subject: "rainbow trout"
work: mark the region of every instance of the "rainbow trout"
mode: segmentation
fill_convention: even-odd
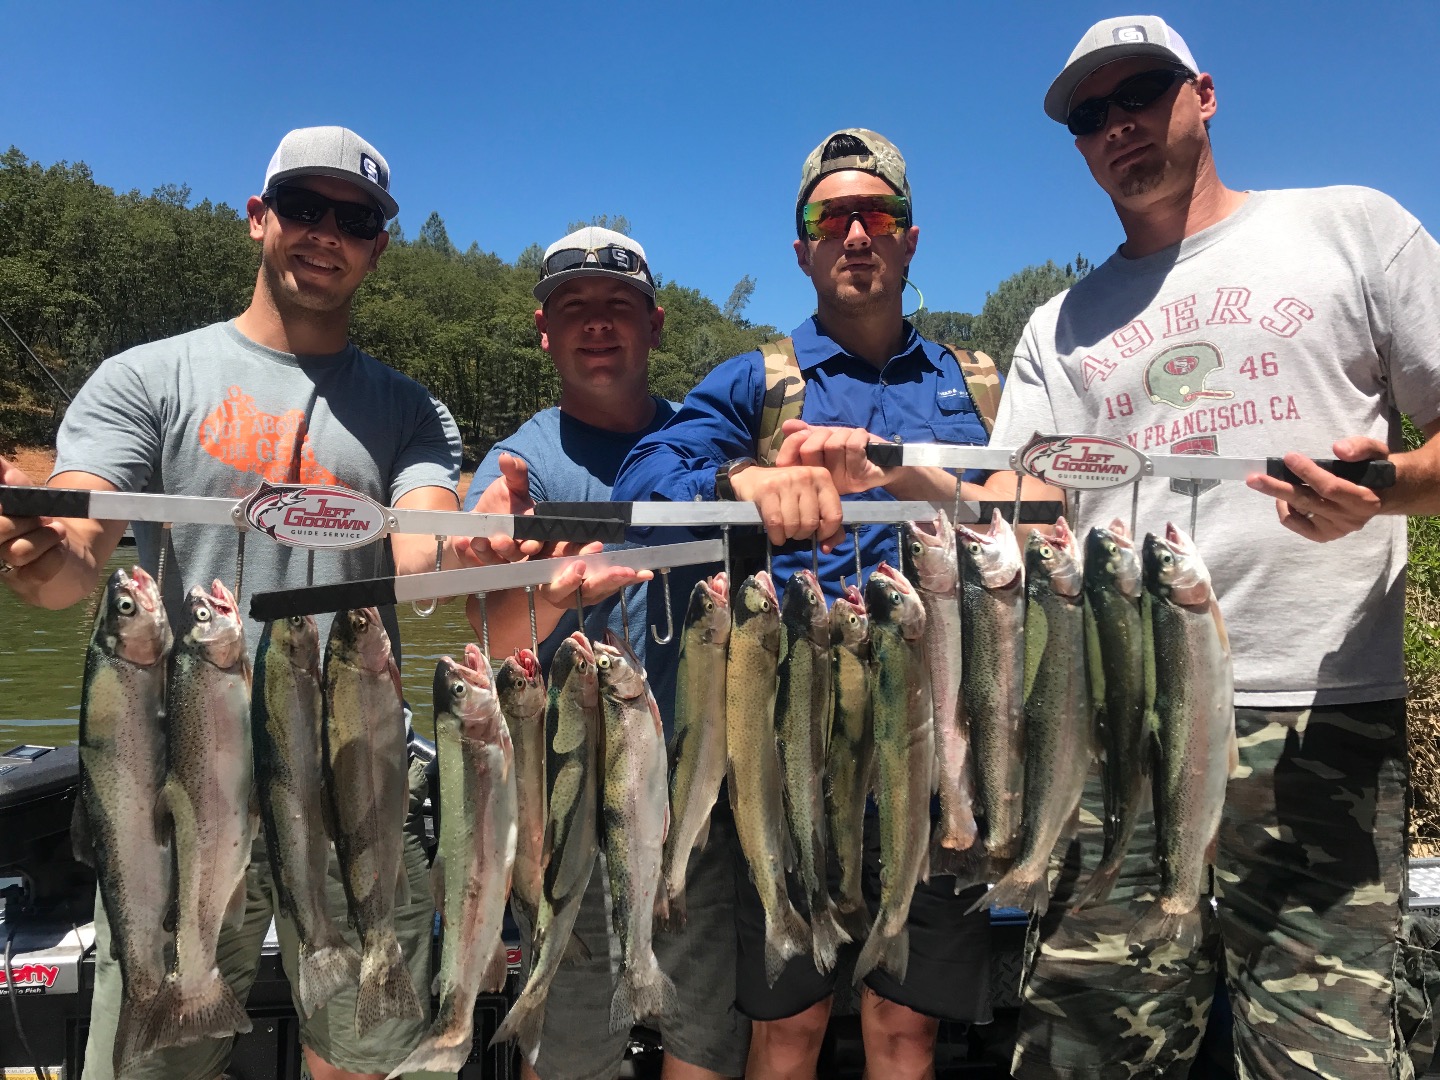
[[[1074,903],[1073,911],[1107,899],[1118,877],[1146,799],[1150,748],[1145,720],[1145,693],[1140,560],[1123,521],[1116,519],[1109,528],[1092,528],[1086,539],[1084,575],[1085,614],[1089,673],[1096,734],[1103,753],[1102,783],[1104,843],[1101,862]]]
[[[840,870],[840,888],[836,906],[841,924],[852,941],[860,941],[870,932],[870,914],[862,892],[865,808],[873,780],[874,746],[871,716],[869,622],[863,595],[857,586],[846,586],[844,595],[833,602],[830,612],[834,698],[833,716],[827,759],[826,809],[830,842]]]
[[[328,912],[325,889],[332,845],[324,830],[323,797],[314,779],[321,774],[322,675],[319,633],[314,618],[307,616],[275,620],[266,626],[256,658],[252,713],[256,786],[279,909],[293,921],[299,941],[297,991],[302,1011],[308,1018],[338,991],[359,981],[360,957],[344,939]]]
[[[1042,915],[1049,904],[1048,868],[1054,845],[1073,826],[1092,753],[1092,729],[1087,682],[1081,556],[1078,544],[1062,517],[1057,521],[1053,537],[1032,532],[1027,545],[1026,576],[1027,609],[1025,627],[1025,770],[1023,844],[1016,863],[971,910],[987,907],[1017,907]]]
[[[958,557],[961,573],[962,650],[964,677],[961,686],[961,723],[970,730],[977,782],[978,805],[985,822],[984,841],[988,874],[999,876],[1009,869],[1020,848],[1024,767],[1024,634],[1025,600],[1023,559],[1012,528],[996,510],[988,532],[976,532],[963,525],[956,526]]]
[[[156,582],[138,565],[129,573],[117,568],[105,586],[86,656],[79,725],[80,795],[75,807],[77,856],[96,868],[100,893],[123,981],[113,1062],[117,1075],[149,1049],[141,1040],[167,972],[165,950],[170,936],[164,924],[174,899],[168,824],[158,814],[141,809],[157,807],[165,780],[164,697],[166,665],[174,639]]]
[[[379,612],[374,607],[337,612],[330,632],[324,667],[323,777],[349,916],[363,944],[355,1020],[357,1033],[364,1034],[388,1018],[421,1018],[424,1014],[392,923],[398,890],[408,892],[403,859],[403,830],[408,800],[407,748],[399,674]]]
[[[547,786],[543,886],[534,932],[532,967],[525,986],[492,1039],[490,1046],[515,1038],[527,1055],[536,1052],[549,990],[572,939],[572,931],[597,858],[600,793],[600,754],[602,748],[595,655],[585,634],[577,631],[561,642],[551,662],[545,720]]]
[[[681,632],[676,680],[674,732],[669,752],[671,762],[670,793],[673,819],[665,842],[663,875],[668,901],[668,926],[679,927],[685,924],[685,885],[691,851],[706,845],[711,814],[726,772],[725,691],[726,659],[731,623],[727,574],[723,571],[694,585]]]
[[[765,971],[768,984],[773,986],[787,962],[809,950],[812,933],[789,899],[786,882],[790,851],[774,716],[778,684],[780,622],[777,597],[769,573],[761,571],[743,581],[732,606],[734,615],[726,677],[726,718],[729,788],[738,836],[765,914]]]
[[[915,586],[926,613],[925,646],[930,674],[941,815],[935,831],[930,860],[930,874],[955,874],[957,882],[970,880],[977,866],[973,854],[979,831],[974,812],[975,799],[969,729],[961,723],[960,704],[963,647],[956,535],[943,509],[932,523],[933,533],[916,522],[905,523],[905,544],[902,550],[907,578]]]
[[[792,575],[781,598],[781,636],[775,716],[788,824],[809,909],[814,965],[823,976],[834,968],[840,946],[852,940],[840,924],[838,912],[830,896],[827,875],[827,837],[824,786],[832,710],[832,665],[829,618],[825,598],[812,571],[801,569]]]
[[[404,1062],[390,1072],[389,1080],[410,1072],[458,1073],[470,1057],[476,1000],[480,991],[499,992],[506,979],[505,950],[501,938],[517,845],[517,794],[512,741],[491,681],[491,664],[477,645],[468,644],[461,664],[446,655],[438,662],[433,684],[442,809],[437,856],[431,871],[433,888],[445,929],[438,983],[439,1007],[429,1031]]]
[[[1143,547],[1144,609],[1147,642],[1146,690],[1148,717],[1159,751],[1159,774],[1155,783],[1155,811],[1162,880],[1159,897],[1128,936],[1133,944],[1173,938],[1188,950],[1198,943],[1201,929],[1199,909],[1206,871],[1219,826],[1228,778],[1238,763],[1234,714],[1233,670],[1227,632],[1206,567],[1189,537],[1170,523],[1163,538],[1147,535]]]
[[[929,876],[930,799],[938,766],[935,755],[932,706],[925,644],[926,616],[923,604],[902,573],[882,561],[866,581],[866,601],[870,617],[871,689],[882,872],[880,905],[872,928],[856,962],[854,980],[857,984],[878,966],[903,982],[908,968],[909,951],[907,921],[915,885]]]
[[[604,731],[603,816],[606,855],[612,903],[612,924],[621,949],[620,969],[610,1011],[610,1032],[628,1031],[634,1023],[655,1019],[673,1011],[676,1004],[675,988],[654,957],[652,934],[657,915],[665,916],[665,899],[660,887],[663,849],[669,818],[666,747],[659,711],[639,661],[622,638],[607,630],[606,641],[595,648]]]
[[[512,901],[520,911],[528,928],[534,929],[543,885],[545,810],[545,725],[546,689],[538,658],[530,649],[519,649],[503,663],[494,678],[500,707],[512,740],[517,793],[518,839],[514,865]]]
[[[251,1021],[218,970],[216,950],[222,922],[243,917],[246,873],[257,828],[252,759],[250,705],[251,665],[234,596],[216,579],[209,593],[197,586],[185,598],[183,619],[171,661],[167,699],[167,775],[162,800],[172,817],[177,886],[174,963],[152,1015],[155,1048],[180,1045],[251,1030]]]

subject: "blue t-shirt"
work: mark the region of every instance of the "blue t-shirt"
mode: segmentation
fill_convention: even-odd
[[[900,351],[881,368],[845,352],[812,317],[794,331],[791,338],[806,386],[801,417],[810,424],[861,428],[889,441],[984,445],[988,438],[955,358],[941,346],[922,337],[906,323],[907,337]],[[754,455],[765,389],[764,361],[759,350],[722,362],[689,394],[673,420],[663,430],[641,439],[625,462],[615,486],[615,499],[624,501],[713,499],[716,467],[735,458]],[[883,560],[899,567],[895,528],[875,524],[860,528],[861,564],[866,575]],[[842,577],[855,577],[855,547],[847,542],[819,559],[821,584],[830,598],[840,595]],[[803,551],[776,552],[772,563],[780,590],[793,571],[811,566],[809,546]],[[845,497],[849,500],[894,501],[889,492],[879,488]],[[984,473],[966,473],[964,478],[978,480]]]
[[[497,442],[479,465],[467,493],[464,509],[473,510],[484,490],[499,476],[499,454],[508,453],[524,459],[529,466],[530,492],[535,502],[610,501],[615,479],[626,456],[642,437],[658,430],[678,412],[678,404],[655,397],[656,413],[649,426],[638,432],[620,433],[596,428],[552,408],[536,414],[509,437]],[[669,574],[674,635],[666,646],[657,645],[650,636],[650,610],[658,613],[655,626],[664,631],[664,586],[660,573],[646,586],[633,586],[625,591],[631,647],[644,664],[668,737],[673,729],[673,702],[680,626],[694,582],[721,569],[718,565],[677,568]],[[618,596],[586,609],[585,633],[594,640],[601,640],[607,626],[618,634],[624,633]],[[573,610],[563,615],[555,630],[542,641],[538,656],[545,671],[561,641],[579,626]]]

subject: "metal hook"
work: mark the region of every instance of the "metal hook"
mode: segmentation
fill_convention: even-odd
[[[314,580],[315,549],[307,549],[306,570],[306,587],[313,586]],[[379,571],[377,568],[377,576]]]
[[[1017,486],[1013,508],[1011,522],[1012,526],[1017,527],[1020,523],[1022,501],[1023,483],[1025,476],[1024,472],[1020,469],[1016,469]]]
[[[234,594],[238,605],[242,594],[243,578],[245,554],[246,528],[242,527],[237,530],[237,553]]]
[[[1077,490],[1073,492],[1073,501],[1070,506],[1071,514],[1071,520],[1073,525],[1072,532],[1078,532],[1080,525],[1080,508],[1082,492]]]
[[[812,571],[818,581],[820,575],[819,556],[819,547],[818,538],[812,538]]]
[[[1132,540],[1136,537],[1136,533],[1138,522],[1138,510],[1139,490],[1141,481],[1138,478],[1132,486],[1132,502],[1130,520],[1130,535]]]
[[[539,647],[538,638],[538,629],[534,586],[526,586],[525,591],[527,599],[532,652],[538,656]]]
[[[628,609],[628,603],[626,594],[627,590],[623,588],[619,594],[619,604],[621,612],[622,633],[628,644],[630,638],[630,623]]]
[[[478,617],[480,626],[481,648],[486,657],[490,656],[489,647],[487,604],[487,595],[483,593],[477,593],[473,595],[477,601]]]
[[[1191,498],[1190,529],[1190,537],[1192,541],[1195,539],[1197,523],[1199,488],[1199,484],[1195,483],[1192,489]]]
[[[422,604],[418,601],[412,602],[412,607],[416,615],[423,618],[427,618],[434,614],[438,606],[438,598],[433,598]],[[443,535],[436,535],[435,571],[442,570],[445,538]],[[488,658],[488,647],[485,651]]]
[[[733,574],[731,568],[731,526],[722,526],[723,568],[728,582],[733,586]]]
[[[857,588],[863,588],[863,569],[860,539],[860,524],[855,524],[852,528],[852,541],[854,552],[857,582]]]
[[[157,587],[163,597],[164,591],[164,586],[167,564],[167,553],[169,546],[171,525],[170,521],[161,523],[159,550],[157,561],[156,576]]]
[[[673,613],[671,601],[670,578],[670,568],[665,568],[660,570],[662,580],[667,629],[663,637],[652,623],[650,627],[650,633],[656,644],[663,645],[670,643],[674,636]]]
[[[765,535],[765,562],[767,574],[773,579],[773,562],[772,564],[773,551],[771,542],[768,533]]]

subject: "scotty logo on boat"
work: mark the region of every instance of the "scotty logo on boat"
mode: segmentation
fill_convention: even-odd
[[[246,502],[245,519],[250,526],[265,533],[278,542],[303,548],[344,549],[361,546],[372,541],[383,533],[385,525],[384,508],[362,495],[344,488],[315,485],[273,485],[265,484]]]
[[[1126,443],[1089,435],[1041,435],[1037,433],[1020,451],[1020,466],[1025,473],[1052,485],[1072,490],[1095,490],[1111,488],[1137,481],[1145,471],[1146,458]]]
[[[5,970],[0,969],[0,987],[6,987],[17,994],[32,993],[43,993],[53,988],[59,974],[59,966],[34,963],[27,963],[12,967],[8,977]]]

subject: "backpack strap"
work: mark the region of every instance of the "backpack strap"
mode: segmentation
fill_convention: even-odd
[[[987,434],[993,433],[1002,391],[1002,380],[994,361],[985,353],[946,344],[942,346],[955,357],[966,384],[967,390]]]
[[[762,466],[772,466],[785,437],[780,427],[786,419],[799,419],[803,406],[805,386],[791,338],[787,337],[760,346],[765,372],[765,387],[759,429],[756,436],[755,458]]]

